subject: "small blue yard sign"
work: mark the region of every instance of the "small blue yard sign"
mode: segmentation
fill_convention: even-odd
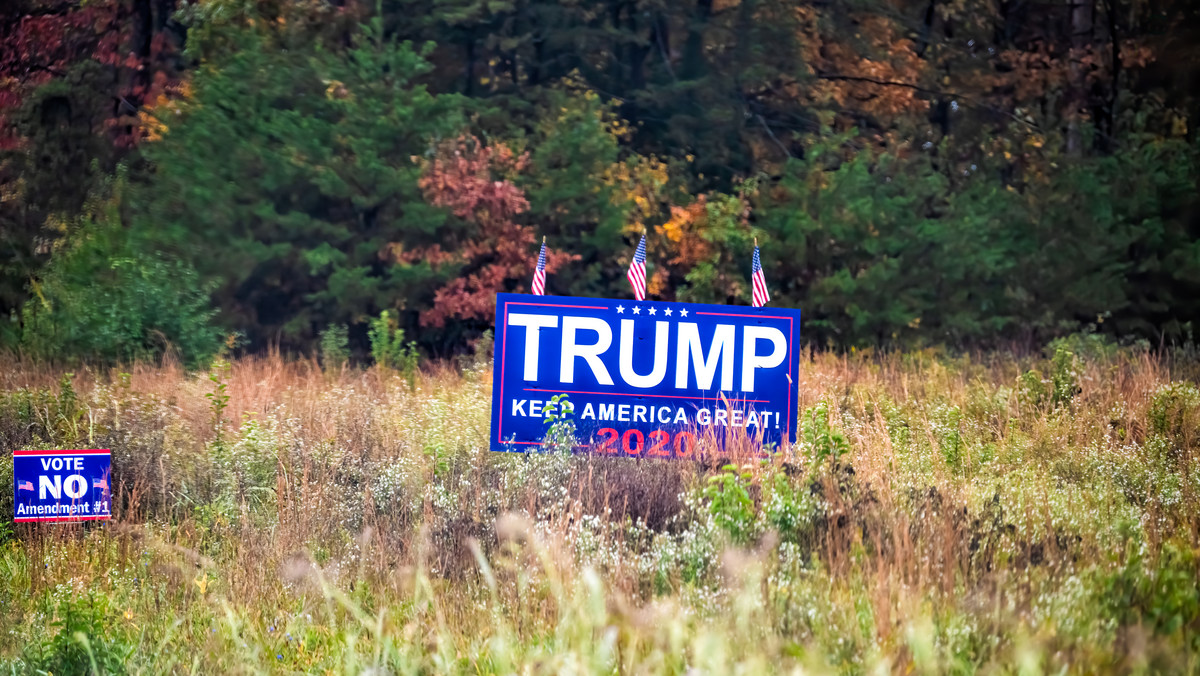
[[[79,450],[18,450],[13,452],[15,509],[14,522],[57,522],[110,519],[111,515],[111,452],[106,449],[83,449]]]

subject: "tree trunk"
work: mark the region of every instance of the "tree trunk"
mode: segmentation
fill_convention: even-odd
[[[698,0],[689,24],[681,73],[682,79],[697,79],[705,72],[704,47],[704,31],[712,14],[713,0]]]
[[[1067,153],[1072,156],[1081,156],[1083,151],[1080,119],[1086,109],[1087,99],[1087,70],[1080,62],[1088,46],[1092,44],[1093,34],[1094,0],[1076,0],[1072,6],[1071,21],[1071,50],[1068,63],[1069,77],[1067,107],[1066,113],[1068,120]]]

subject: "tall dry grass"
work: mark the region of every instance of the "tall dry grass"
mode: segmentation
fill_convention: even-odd
[[[1200,473],[1200,396],[1191,380],[1192,364],[1143,351],[1060,356],[812,355],[797,381],[803,426],[800,443],[767,456],[745,438],[697,463],[563,454],[495,454],[487,449],[491,374],[484,365],[426,367],[411,390],[399,375],[375,369],[324,372],[317,363],[271,355],[216,363],[208,373],[187,373],[173,363],[64,371],[14,360],[0,365],[0,438],[7,448],[81,445],[112,448],[117,510],[113,524],[12,528],[0,553],[0,600],[9,610],[0,622],[0,655],[20,672],[50,665],[62,630],[51,623],[73,613],[72,598],[103,607],[97,625],[80,632],[103,650],[132,651],[119,661],[129,671],[281,671],[539,673],[957,672],[1017,669],[1077,673],[1200,670]]]

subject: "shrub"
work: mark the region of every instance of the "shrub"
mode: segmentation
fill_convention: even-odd
[[[1078,363],[1075,354],[1061,345],[1056,346],[1050,365],[1050,377],[1046,378],[1040,369],[1031,369],[1017,378],[1018,396],[1022,404],[1035,408],[1067,406],[1081,390],[1079,383]]]
[[[41,642],[36,642],[27,646],[22,656],[26,674],[71,674],[92,675],[125,673],[125,663],[133,649],[106,627],[108,600],[106,596],[94,592],[81,596],[72,589],[66,589],[58,602],[54,619],[50,624],[54,633]]]
[[[377,365],[386,369],[397,369],[402,372],[411,390],[415,385],[415,377],[419,359],[415,341],[404,343],[405,333],[398,325],[394,316],[390,311],[384,310],[379,317],[371,321],[369,331],[372,355]]]
[[[813,408],[806,409],[801,416],[799,445],[803,453],[814,463],[821,463],[828,459],[837,460],[849,451],[849,445],[844,435],[834,429],[829,421],[829,407],[826,401],[821,401]]]
[[[567,394],[560,394],[552,397],[550,404],[544,410],[545,423],[548,427],[543,442],[543,448],[553,451],[565,453],[571,453],[575,448],[577,441],[575,433],[576,428],[572,419],[573,411],[573,405],[569,402]]]
[[[719,528],[726,533],[734,544],[741,545],[748,543],[753,533],[756,514],[754,503],[746,487],[753,476],[748,472],[739,473],[735,465],[726,465],[721,472],[708,478],[703,493],[708,505],[708,511]]]
[[[822,515],[822,501],[808,486],[795,484],[789,480],[785,473],[778,472],[765,485],[770,488],[769,495],[765,497],[763,510],[766,520],[778,533],[783,542],[805,545],[810,545],[815,529],[815,523]]]
[[[1193,384],[1185,382],[1175,382],[1160,387],[1153,396],[1148,415],[1152,431],[1178,441],[1195,440],[1200,432],[1200,390]]]
[[[962,414],[960,409],[954,406],[944,405],[936,408],[932,413],[931,420],[933,430],[937,437],[938,447],[947,466],[956,472],[961,472],[964,468],[964,456],[966,452],[966,446],[962,433]]]
[[[348,327],[344,324],[331,324],[320,333],[320,350],[322,366],[327,370],[340,370],[349,361],[349,350]]]
[[[1193,629],[1200,620],[1200,586],[1197,582],[1197,575],[1200,571],[1196,555],[1185,545],[1167,542],[1157,560],[1149,561],[1140,550],[1135,550],[1122,567],[1112,573],[1100,576],[1094,588],[1098,605],[1106,609],[1106,615],[1117,619],[1123,624],[1144,626],[1159,635],[1173,635],[1187,637],[1185,648],[1190,651],[1200,648],[1200,636]]]
[[[103,187],[106,192],[90,201],[77,231],[54,257],[34,286],[35,296],[22,308],[22,347],[31,354],[48,359],[96,359],[107,362],[130,361],[159,355],[175,349],[186,366],[195,367],[207,360],[220,346],[221,332],[210,323],[215,313],[211,308],[208,294],[212,287],[202,284],[192,266],[156,251],[145,251],[129,234],[120,214],[124,176],[120,173]]]

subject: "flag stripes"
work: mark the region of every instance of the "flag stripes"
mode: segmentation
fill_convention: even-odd
[[[536,268],[533,276],[532,287],[532,293],[535,295],[545,295],[546,271],[546,261],[547,257],[545,239],[543,238]]]
[[[766,284],[760,258],[760,252],[756,242],[753,255],[752,276],[752,298],[754,307],[763,307],[769,302],[770,296]]]
[[[645,300],[647,291],[646,282],[646,244],[645,235],[643,234],[629,268],[627,275],[633,289],[635,299],[640,301]]]

